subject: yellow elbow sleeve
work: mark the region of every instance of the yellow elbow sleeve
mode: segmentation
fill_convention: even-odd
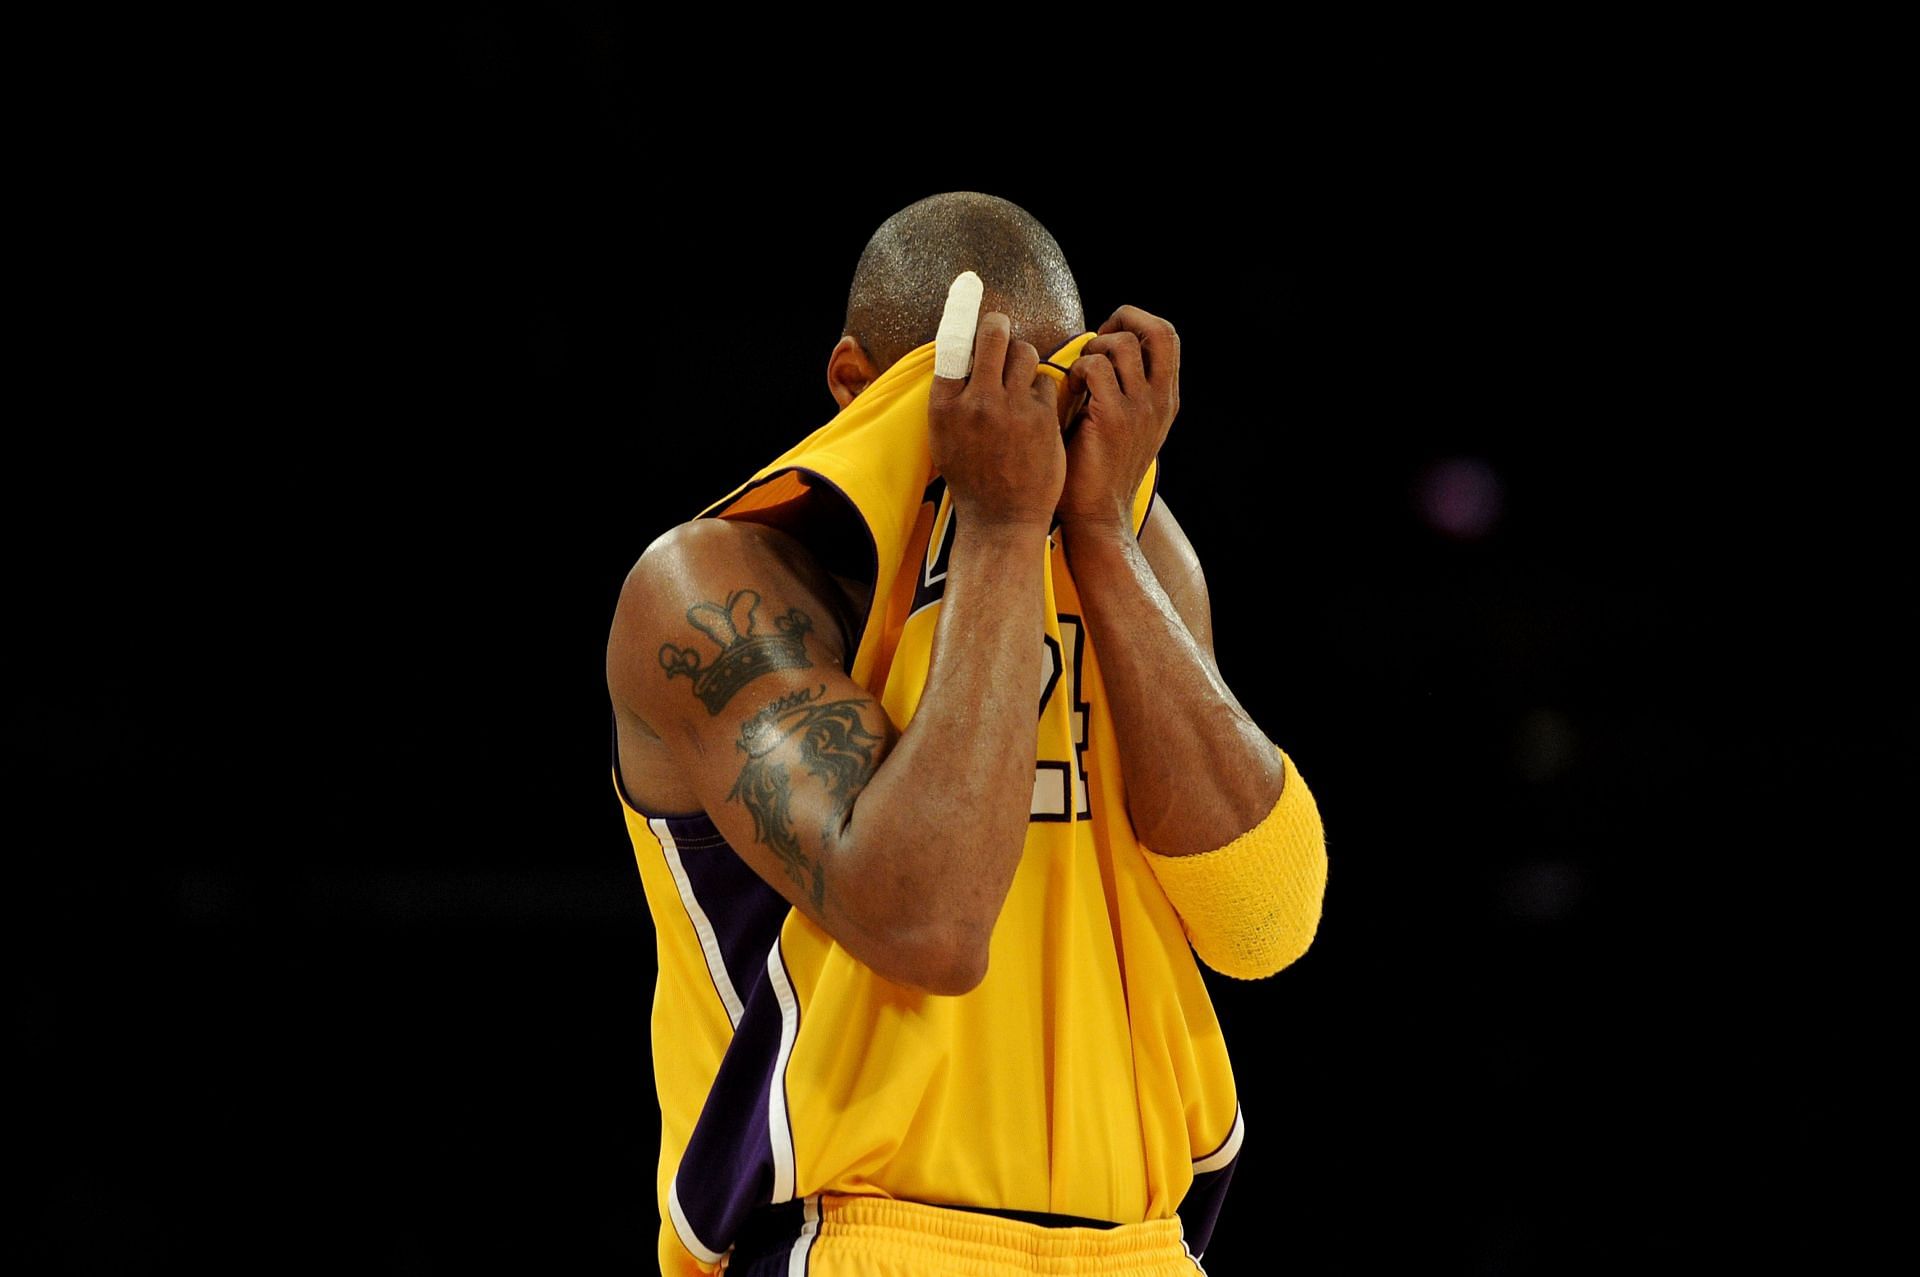
[[[1142,847],[1147,862],[1182,921],[1183,929],[1201,959],[1218,972],[1239,979],[1259,979],[1276,973],[1306,952],[1318,928],[1327,873],[1327,857],[1320,815],[1309,788],[1282,749],[1285,778],[1278,801],[1262,822],[1223,847],[1190,856],[1165,856]]]

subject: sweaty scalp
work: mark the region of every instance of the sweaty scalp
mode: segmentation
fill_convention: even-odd
[[[1057,242],[1031,214],[1007,200],[976,192],[952,192],[927,197],[890,216],[873,234],[862,253],[850,288],[844,333],[854,337],[881,371],[910,351],[934,339],[950,285],[961,271],[974,270],[985,284],[983,311],[998,310],[1010,316],[1015,339],[1030,341],[1043,357],[1086,329],[1077,286]]]

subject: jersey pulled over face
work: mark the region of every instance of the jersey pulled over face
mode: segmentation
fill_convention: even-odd
[[[652,1049],[664,1124],[658,1183],[664,1272],[709,1272],[762,1209],[831,1192],[1132,1222],[1182,1216],[1190,1249],[1202,1250],[1239,1146],[1239,1107],[1223,1039],[1185,933],[1134,839],[1098,661],[1062,549],[1048,543],[1045,626],[1032,643],[1045,682],[1036,715],[1030,818],[1023,855],[995,929],[986,978],[964,996],[941,997],[884,980],[746,865],[706,815],[653,814],[622,801],[659,943]],[[706,513],[751,521],[797,501],[846,501],[871,539],[875,586],[870,610],[844,656],[844,672],[883,706],[892,730],[907,730],[924,689],[956,531],[954,508],[927,457],[926,403],[934,367],[932,343],[898,361],[838,416]],[[761,611],[740,595],[716,599],[700,633],[689,627],[679,674],[715,696],[759,662],[777,662],[825,618]],[[755,792],[754,755],[807,741],[822,763],[809,782],[830,787],[874,745],[872,726],[803,696],[767,705],[740,732],[741,784],[728,801],[775,811],[779,804]],[[1153,472],[1135,499],[1135,528],[1150,516]],[[1052,357],[1064,367],[1085,336]]]

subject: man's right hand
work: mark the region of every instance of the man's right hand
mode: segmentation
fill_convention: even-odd
[[[970,378],[935,379],[930,401],[932,457],[949,484],[958,517],[925,689],[909,726],[900,731],[875,696],[846,673],[852,662],[831,599],[837,587],[802,545],[775,529],[708,518],[677,528],[651,546],[627,579],[608,646],[608,682],[617,710],[660,742],[720,834],[759,876],[880,976],[936,994],[963,995],[986,977],[992,934],[1024,850],[1034,772],[1035,712],[1042,690],[1045,543],[1066,473],[1053,382],[1030,343],[1011,344],[1007,316],[988,312],[979,324]],[[728,653],[751,639],[755,659]]]
[[[935,470],[944,477],[963,524],[1049,527],[1065,481],[1066,464],[1057,411],[1058,383],[1038,372],[1040,357],[1032,343],[1011,340],[1010,319],[1000,311],[982,314],[976,334],[971,375],[964,379],[934,378],[929,403],[930,448]]]

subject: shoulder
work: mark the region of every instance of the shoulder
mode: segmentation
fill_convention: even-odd
[[[783,533],[760,524],[716,518],[696,519],[673,527],[650,543],[630,570],[621,589],[620,609],[623,613],[641,609],[679,595],[686,587],[703,585],[716,574],[734,570],[766,557],[805,556],[805,550]]]
[[[690,623],[703,630],[732,624],[741,633],[749,633],[764,603],[770,617],[802,608],[816,640],[832,648],[837,659],[843,639],[839,590],[805,545],[779,529],[747,521],[707,518],[676,525],[652,542],[636,561],[623,583],[609,635],[607,674],[616,701],[634,702],[633,693],[652,685],[653,680],[636,681],[641,670],[651,668],[663,643],[688,641]]]

